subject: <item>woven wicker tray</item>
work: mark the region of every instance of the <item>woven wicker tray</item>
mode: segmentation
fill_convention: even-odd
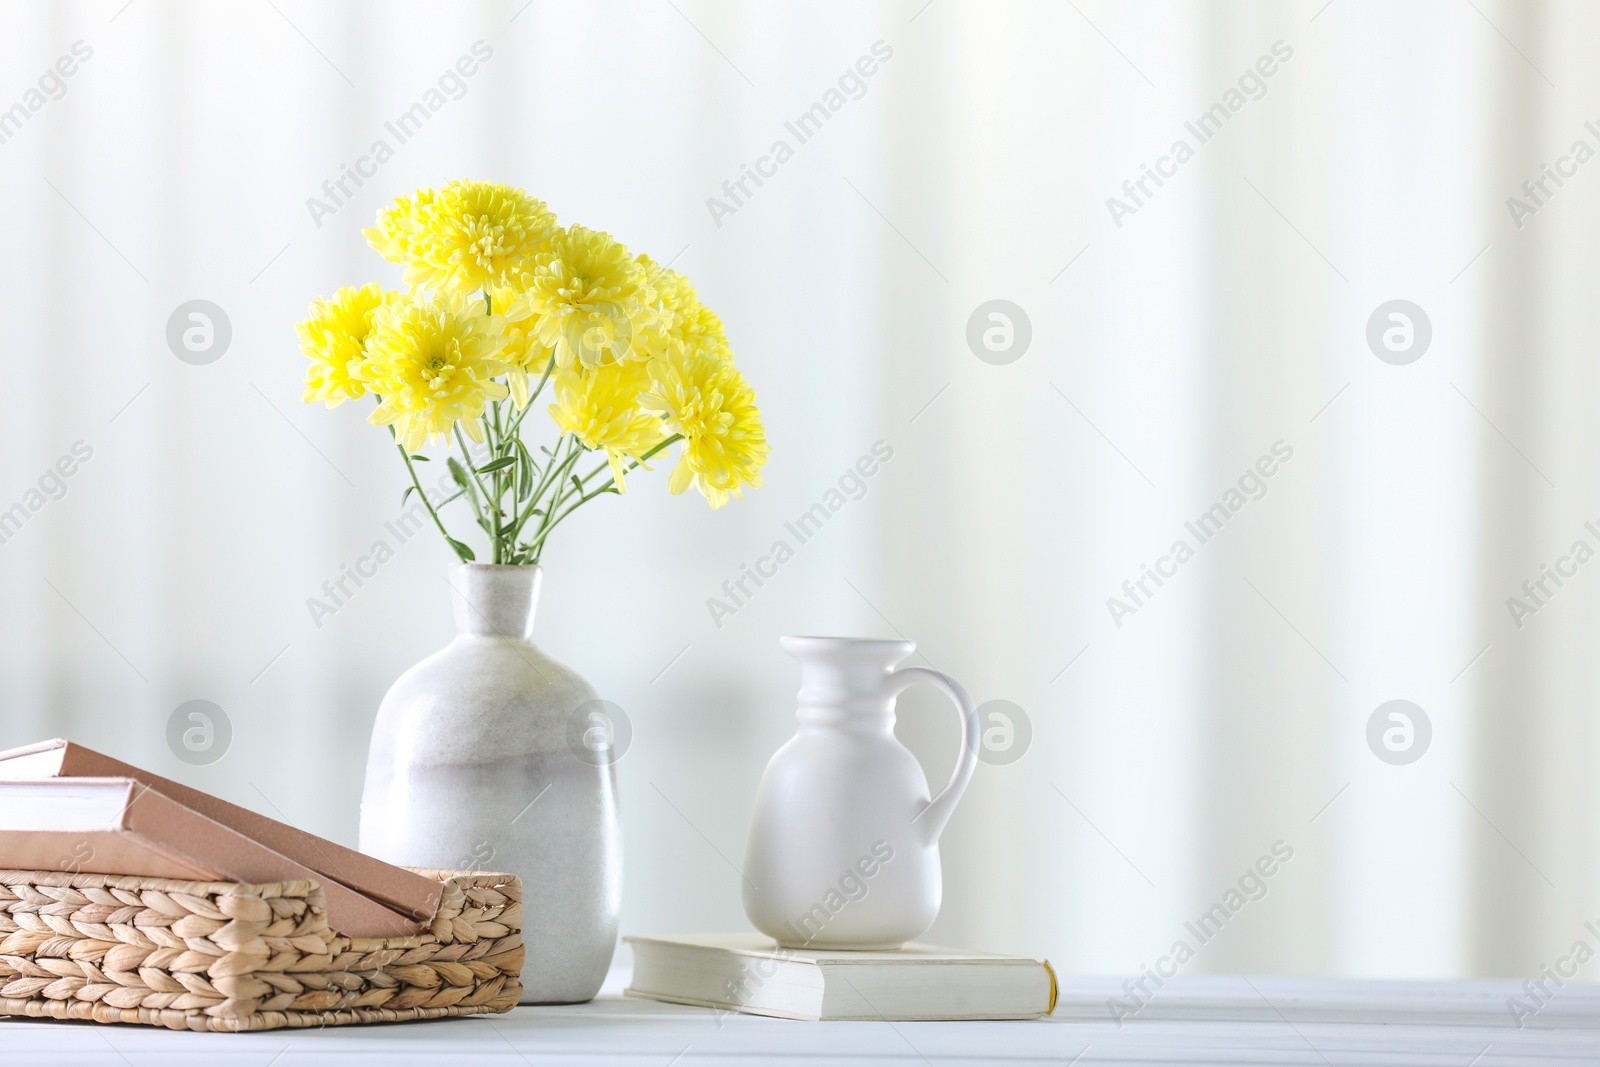
[[[328,928],[321,885],[311,880],[266,884],[211,883],[41,871],[0,871],[0,1014],[155,1025],[183,1030],[230,1032],[410,1020],[506,1011],[517,1003],[523,959],[521,881],[512,875],[418,869],[446,886],[440,908],[426,933],[398,938],[350,938]]]

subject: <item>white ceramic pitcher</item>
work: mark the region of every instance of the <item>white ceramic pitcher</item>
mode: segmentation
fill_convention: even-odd
[[[784,946],[826,949],[893,949],[922,934],[934,922],[941,904],[943,883],[937,841],[974,772],[979,749],[979,721],[970,695],[949,676],[926,668],[893,668],[916,648],[912,641],[790,636],[779,644],[800,662],[797,734],[771,758],[759,786],[743,871],[743,903],[752,924]],[[920,764],[894,735],[896,696],[918,682],[934,685],[953,700],[962,718],[961,750],[948,785],[933,799]]]

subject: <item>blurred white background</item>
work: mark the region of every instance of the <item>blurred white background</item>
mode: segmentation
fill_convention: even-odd
[[[1560,162],[1580,139],[1600,151],[1599,9],[1499,1],[1157,4],[1062,2],[443,4],[111,1],[0,6],[0,110],[0,182],[6,446],[0,452],[0,507],[29,511],[0,547],[0,744],[64,735],[352,844],[367,736],[381,694],[402,670],[449,640],[445,547],[418,536],[320,627],[306,605],[398,515],[404,469],[361,410],[302,407],[295,324],[313,297],[364,280],[399,281],[358,232],[392,196],[461,176],[511,183],[687,273],[721,316],[764,410],[773,453],[764,488],[720,512],[666,494],[664,470],[581,512],[551,543],[536,639],[628,712],[635,734],[620,765],[627,846],[625,932],[744,929],[736,872],[763,762],[791,732],[796,670],[774,643],[781,633],[905,634],[981,701],[1011,700],[1032,723],[1022,758],[982,765],[945,838],[946,904],[930,941],[1048,956],[1063,971],[1136,974],[1281,840],[1294,855],[1184,971],[1531,978],[1600,916],[1595,709],[1600,564],[1583,566],[1517,626],[1505,602],[1582,539],[1600,549],[1593,420],[1600,162]],[[736,615],[714,624],[707,602],[880,439],[894,459]],[[1119,627],[1106,605],[1279,440],[1294,452],[1252,500]],[[707,205],[879,43],[893,54],[738,210],[717,220]],[[232,721],[231,749],[211,766],[187,766],[166,745],[167,717],[189,699],[213,700]],[[189,366],[166,345],[168,316],[192,298],[223,307],[233,338],[219,362]],[[900,732],[941,783],[954,757],[956,723],[936,693],[902,699]],[[997,297],[1024,309],[1033,341],[1014,363],[982,362],[965,340],[969,315]],[[1422,758],[1392,766],[1368,747],[1368,718],[1389,699],[1414,701],[1432,726]],[[1365,337],[1374,309],[1400,298],[1424,310],[1432,343],[1405,366],[1379,360]],[[385,130],[481,40],[493,54],[404,145]],[[335,213],[315,218],[307,203],[383,138],[395,152]],[[1276,49],[1279,59],[1204,145],[1187,128]],[[28,491],[80,440],[93,455],[35,512]],[[1122,190],[1182,138],[1195,154],[1135,202]],[[74,48],[88,56],[34,111],[27,93]]]

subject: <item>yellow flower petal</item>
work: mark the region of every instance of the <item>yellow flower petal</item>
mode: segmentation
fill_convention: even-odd
[[[642,254],[636,259],[644,272],[656,301],[654,321],[634,344],[652,357],[665,355],[670,344],[676,343],[686,348],[709,351],[724,358],[732,359],[732,353],[720,319],[700,301],[697,293],[686,277],[669,269],[662,268],[647,256]]]
[[[494,334],[494,321],[481,313],[482,302],[456,294],[391,303],[374,313],[374,328],[358,370],[361,382],[384,399],[368,420],[378,425],[395,423],[397,435],[408,451],[416,451],[428,438],[446,438],[458,422],[474,440],[483,440],[480,419],[488,401],[506,397],[508,387],[492,379],[508,370],[495,356],[502,340]]]
[[[363,356],[365,344],[372,330],[372,314],[389,298],[377,284],[341,288],[331,298],[312,301],[309,318],[296,326],[303,353],[313,361],[305,373],[304,403],[325,402],[329,408],[365,395],[366,385],[354,375]]]
[[[667,429],[685,437],[683,449],[668,486],[673,493],[682,492],[692,481],[714,509],[723,505],[730,494],[738,495],[742,485],[760,486],[760,469],[765,463],[769,450],[754,393],[733,365],[708,345],[692,349],[674,343],[666,356],[648,363],[652,387],[639,401],[644,408],[663,413]]]
[[[635,350],[634,337],[643,335],[656,320],[655,300],[646,274],[626,248],[606,234],[575,226],[553,233],[544,252],[536,258],[533,268],[516,281],[517,298],[506,314],[540,344],[550,350],[560,369],[580,365],[592,367],[607,363],[647,358],[648,352]]]
[[[379,215],[377,227],[362,231],[373,248],[392,261],[403,266],[406,285],[449,293],[472,293],[503,285],[529,267],[556,228],[556,219],[544,203],[515,188],[501,184],[457,180],[438,190],[421,189],[412,197],[402,197]]]
[[[641,396],[650,386],[650,379],[642,363],[605,364],[585,371],[570,369],[556,372],[553,381],[555,402],[549,405],[548,412],[560,431],[573,434],[585,448],[605,452],[619,489],[623,486],[623,459],[638,460],[667,437],[661,418],[641,407]]]

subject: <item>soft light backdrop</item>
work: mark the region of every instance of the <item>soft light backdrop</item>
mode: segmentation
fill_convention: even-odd
[[[403,469],[363,411],[303,408],[293,326],[313,296],[362,280],[399,281],[358,233],[391,196],[461,175],[510,182],[686,272],[721,316],[765,411],[773,453],[764,488],[718,514],[649,476],[579,515],[552,542],[536,638],[629,713],[634,739],[620,766],[626,831],[625,931],[743,928],[737,873],[750,801],[765,758],[789,735],[796,672],[774,643],[780,633],[906,634],[982,701],[1011,700],[1031,719],[1032,746],[1013,764],[982,764],[945,838],[946,903],[932,940],[1048,956],[1064,970],[1136,974],[1281,840],[1294,854],[1185,971],[1534,976],[1600,916],[1594,762],[1598,563],[1583,567],[1519,630],[1504,603],[1600,518],[1593,461],[1599,162],[1580,167],[1519,229],[1505,203],[1600,120],[1599,12],[1585,5],[1317,0],[1284,4],[928,3],[335,4],[107,2],[0,6],[0,109],[12,106],[79,40],[93,55],[0,145],[4,510],[79,440],[94,454],[0,549],[0,743],[65,735],[353,844],[367,732],[384,689],[450,635],[444,547],[418,536],[320,628],[306,606],[397,517]],[[880,439],[895,458],[739,612],[716,627],[705,604]],[[1105,605],[1279,440],[1294,457],[1120,629]],[[493,57],[333,215],[315,220],[307,205],[479,40]],[[1293,51],[1250,101],[1118,227],[1106,206],[1278,41]],[[893,57],[720,226],[706,205],[881,40]],[[234,739],[219,763],[190,768],[167,748],[167,717],[191,698],[223,707]],[[1020,304],[1032,323],[1032,346],[1009,366],[980,362],[964,339],[970,314],[995,297]],[[181,363],[164,340],[172,309],[199,297],[225,309],[234,337],[217,363]],[[1426,310],[1432,346],[1410,366],[1380,362],[1364,338],[1373,309],[1399,298]],[[1397,697],[1425,709],[1433,739],[1421,760],[1391,767],[1368,749],[1368,717]],[[956,725],[937,695],[906,697],[900,731],[941,782],[952,760]]]

